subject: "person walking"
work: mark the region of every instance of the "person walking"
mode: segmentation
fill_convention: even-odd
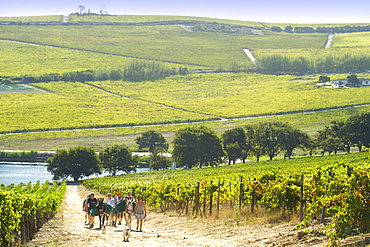
[[[85,220],[85,224],[89,224],[89,213],[87,204],[87,200],[91,197],[90,193],[86,196],[88,197],[84,199],[82,209],[84,213]]]
[[[113,198],[111,193],[108,193],[106,200],[106,203],[110,204],[113,208],[112,212],[108,215],[107,214],[108,225],[113,225],[114,218],[115,212],[116,203],[115,205],[115,199]]]
[[[143,199],[143,197],[144,196],[140,195],[138,196],[138,200],[135,205],[134,212],[135,217],[137,220],[137,226],[136,230],[140,232],[142,232],[142,230],[143,222],[146,217],[147,213],[146,204]]]
[[[90,228],[93,228],[94,226],[94,217],[96,217],[91,215],[91,210],[96,208],[97,202],[97,198],[96,200],[95,195],[92,191],[92,193],[90,193],[90,198],[87,199],[86,205],[88,208],[89,216],[89,220]]]

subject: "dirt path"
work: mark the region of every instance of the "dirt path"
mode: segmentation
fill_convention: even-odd
[[[325,49],[327,49],[331,48],[331,46],[334,36],[334,34],[329,34],[327,42],[325,46]]]
[[[116,227],[108,227],[105,234],[95,227],[91,229],[85,227],[82,209],[82,202],[87,192],[85,188],[81,185],[67,185],[66,197],[62,205],[62,211],[56,215],[54,219],[48,222],[39,232],[36,237],[28,246],[73,246],[77,247],[84,246],[110,247],[121,246],[128,246],[132,244],[136,246],[251,246],[325,246],[327,242],[325,237],[301,237],[302,231],[294,229],[295,223],[288,223],[276,225],[264,223],[257,224],[239,225],[239,227],[233,219],[220,220],[196,218],[190,219],[182,216],[168,215],[151,211],[148,212],[148,217],[143,227],[143,232],[132,231],[129,243],[122,242],[122,232],[123,228],[120,224]],[[136,222],[133,222],[132,228],[136,230]],[[98,226],[98,217],[95,220],[95,226]]]

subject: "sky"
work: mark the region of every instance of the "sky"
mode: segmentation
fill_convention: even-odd
[[[172,0],[76,0],[6,0],[0,0],[0,17],[11,16],[29,16],[52,15],[67,15],[78,11],[78,6],[81,5],[92,12],[97,13],[102,9],[110,14],[119,15],[173,15],[207,17],[237,20],[276,23],[370,23],[370,0],[354,0],[350,1],[338,0],[226,0],[188,0],[184,1]]]

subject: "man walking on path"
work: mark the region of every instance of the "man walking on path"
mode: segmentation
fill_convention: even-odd
[[[90,229],[91,228],[95,227],[94,226],[94,216],[91,215],[91,210],[96,207],[97,203],[97,198],[96,200],[95,195],[92,191],[92,193],[90,193],[90,199],[89,197],[86,203],[88,208],[89,218]]]

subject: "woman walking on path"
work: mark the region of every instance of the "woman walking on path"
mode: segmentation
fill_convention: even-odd
[[[137,201],[134,210],[134,214],[137,220],[137,229],[135,230],[142,232],[142,228],[143,222],[146,217],[147,213],[146,207],[146,203],[143,200],[143,199],[142,195],[139,195],[138,198],[138,203]]]

